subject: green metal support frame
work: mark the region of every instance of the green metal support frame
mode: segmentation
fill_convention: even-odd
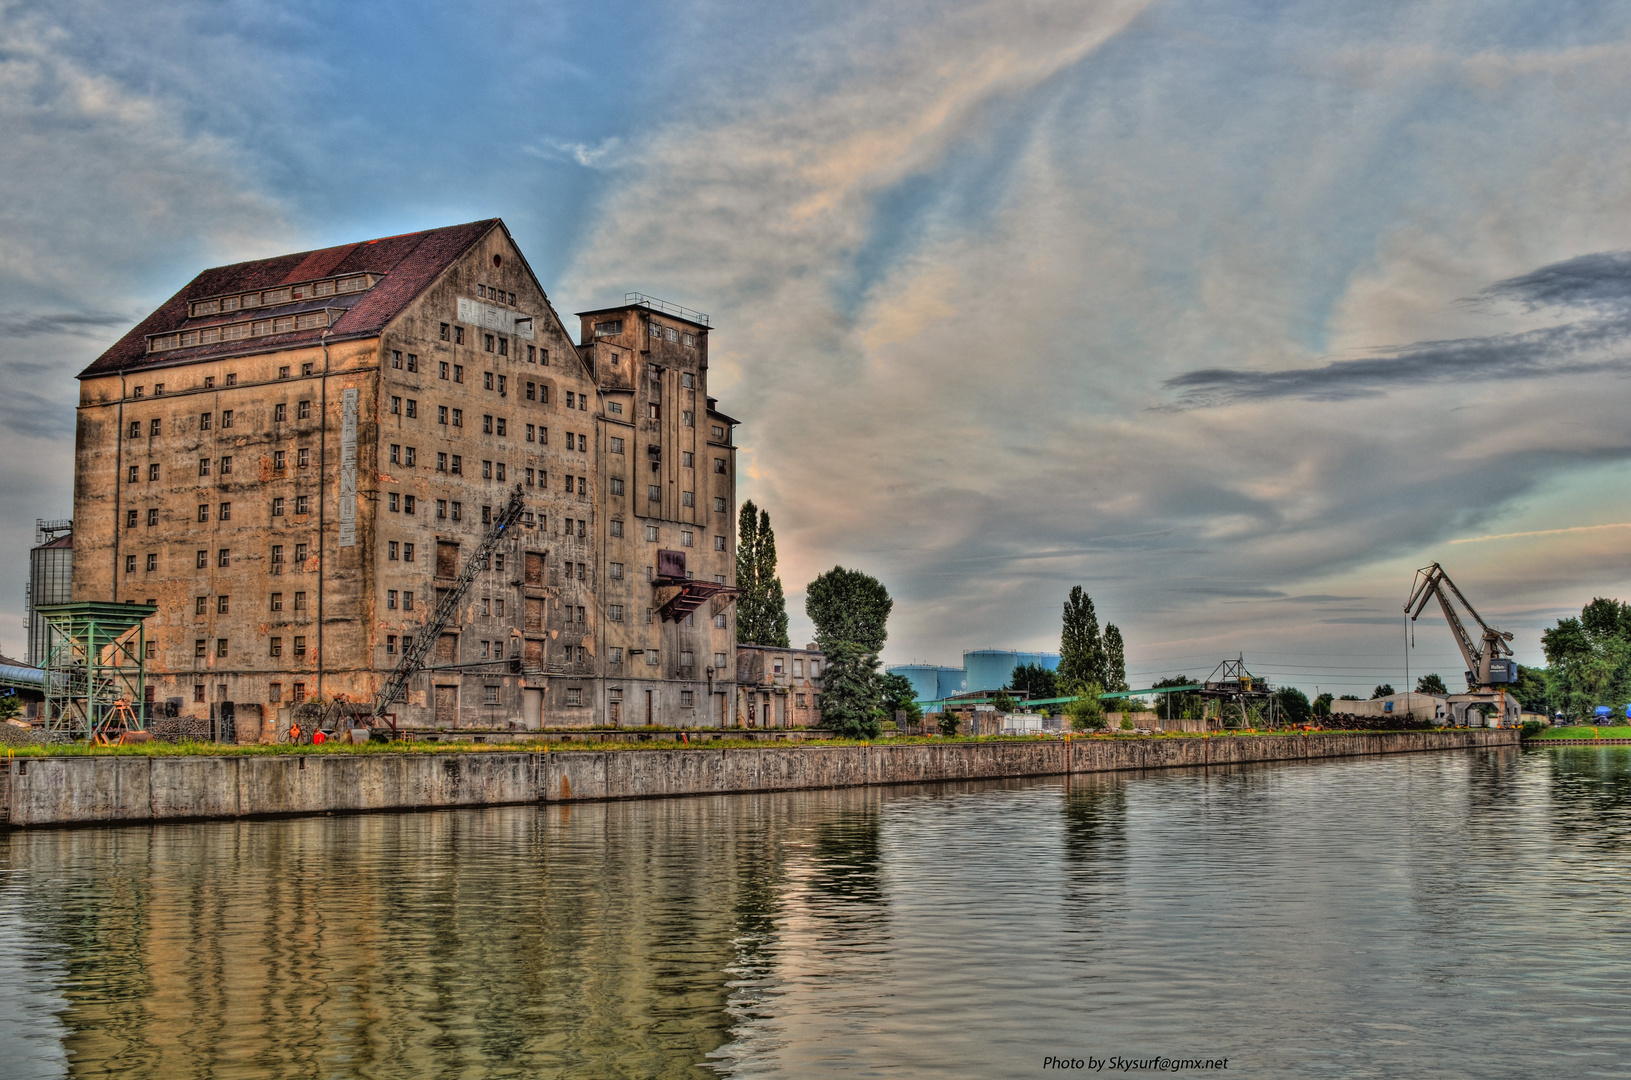
[[[144,726],[145,668],[145,619],[158,612],[154,605],[97,601],[39,606],[35,608],[58,633],[44,666],[44,707],[46,732],[53,740],[94,738],[115,724],[120,701],[128,704],[136,728]]]

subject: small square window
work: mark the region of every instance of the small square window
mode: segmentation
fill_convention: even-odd
[[[281,592],[274,592],[270,594],[270,609],[275,612],[283,610],[283,598]]]
[[[221,414],[221,426],[224,430],[233,428],[234,410],[223,410]],[[233,377],[229,375],[229,380]]]
[[[159,512],[157,508],[149,508],[146,512],[146,524],[151,527],[159,524]]]

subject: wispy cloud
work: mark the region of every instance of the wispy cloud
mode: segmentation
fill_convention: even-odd
[[[14,337],[23,337],[52,334],[66,334],[93,336],[93,332],[111,327],[127,327],[135,321],[131,315],[105,312],[65,312],[30,314],[14,311],[0,313],[0,333]]]
[[[1473,383],[1631,371],[1631,253],[1613,252],[1576,257],[1495,284],[1478,293],[1477,301],[1514,300],[1529,310],[1545,308],[1587,308],[1593,313],[1581,320],[1527,331],[1451,340],[1428,341],[1381,351],[1385,355],[1333,361],[1319,366],[1278,370],[1205,368],[1167,378],[1163,387],[1179,392],[1172,409],[1212,408],[1243,401],[1294,398],[1312,401],[1339,401],[1378,396],[1415,386],[1458,381]]]
[[[612,169],[628,161],[622,138],[609,137],[593,144],[546,138],[524,148],[526,153],[544,159],[569,161],[589,169]]]
[[[1595,525],[1575,526],[1551,529],[1525,531],[1452,539],[1447,542],[1455,545],[1548,536],[1558,536],[1594,532],[1606,530],[1631,529],[1631,523],[1609,523]]]

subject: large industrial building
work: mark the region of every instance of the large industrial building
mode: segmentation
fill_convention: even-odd
[[[735,715],[734,585],[735,513],[733,423],[707,395],[708,316],[632,293],[619,304],[581,314],[575,343],[501,221],[490,220],[205,270],[82,372],[78,412],[72,598],[157,604],[147,628],[150,697],[201,718],[229,703],[258,706],[269,727],[293,705],[310,698],[371,702],[515,490],[526,510],[481,570],[423,670],[390,708],[402,725],[506,728],[619,724],[720,725]]]

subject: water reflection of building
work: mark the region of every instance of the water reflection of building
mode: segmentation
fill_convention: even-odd
[[[123,1071],[169,1077],[468,1073],[540,1076],[695,1076],[694,1066],[728,1038],[727,985],[743,927],[773,923],[780,829],[754,800],[738,798],[670,804],[619,803],[551,808],[14,834],[0,838],[0,863],[28,869],[28,904],[38,952],[58,959],[71,1076]]]

